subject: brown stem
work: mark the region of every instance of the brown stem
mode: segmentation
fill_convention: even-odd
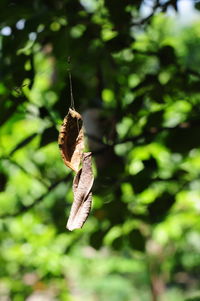
[[[158,243],[150,239],[149,241],[148,239],[146,246],[147,260],[149,275],[150,282],[151,292],[152,301],[158,301],[160,296],[165,292],[165,278],[161,268],[163,260],[164,260],[163,255],[164,250],[163,249]]]

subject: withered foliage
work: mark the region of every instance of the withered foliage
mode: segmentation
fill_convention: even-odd
[[[60,149],[62,158],[65,164],[66,165],[73,170],[73,171],[78,172],[81,159],[84,147],[84,140],[82,124],[82,118],[80,114],[74,110],[73,109],[69,109],[69,111],[62,124],[58,140],[58,144]]]
[[[73,190],[74,200],[71,209],[68,221],[66,227],[71,231],[75,229],[81,228],[85,222],[89,214],[91,208],[92,200],[92,193],[91,191],[94,179],[92,168],[92,156],[91,152],[83,153],[84,145],[84,137],[82,123],[82,116],[77,112],[73,109],[69,109],[69,111],[62,124],[58,140],[58,142],[62,157],[65,164],[74,171],[76,172],[73,183]],[[79,171],[79,166],[82,160],[82,167]]]
[[[92,157],[91,152],[83,153],[82,167],[76,175],[73,182],[73,188],[74,200],[71,209],[69,218],[67,223],[67,227],[70,231],[71,230],[77,229],[82,227],[88,216],[91,208],[92,199],[92,195],[91,190],[93,184],[94,178],[92,170]]]

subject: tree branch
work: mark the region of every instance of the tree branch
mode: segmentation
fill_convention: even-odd
[[[183,122],[172,128],[168,127],[161,127],[153,128],[149,130],[145,130],[140,134],[136,136],[124,138],[123,140],[119,140],[112,143],[114,144],[103,144],[103,141],[102,144],[103,146],[97,150],[92,152],[94,156],[97,156],[108,150],[109,148],[113,148],[114,146],[128,142],[133,142],[137,143],[139,140],[144,139],[148,137],[148,139],[151,135],[152,137],[164,131],[173,131],[179,129],[191,128],[192,127],[200,126],[200,121],[198,120],[188,120],[187,122]],[[90,139],[93,139],[91,136]]]
[[[12,159],[8,157],[1,157],[0,159],[3,160],[10,161],[8,162],[14,165],[21,170],[21,171],[37,180],[40,182],[42,182],[43,185],[47,188],[48,188],[48,186],[46,182],[42,177],[43,176],[37,176],[29,173],[31,172],[28,171],[22,166],[17,162]]]
[[[164,3],[160,3],[160,0],[156,0],[152,8],[152,10],[150,14],[148,16],[141,19],[137,21],[133,22],[132,23],[133,26],[140,26],[145,24],[149,22],[150,20],[155,14],[157,10],[158,9],[160,8],[162,12],[165,12],[167,10],[168,6],[172,5],[175,9],[177,12],[177,5],[176,7],[175,2],[174,0],[170,0]]]
[[[28,205],[29,206],[21,205],[21,206],[16,212],[12,213],[7,213],[0,215],[0,218],[5,219],[3,218],[13,217],[17,216],[26,212],[32,208],[40,203],[49,193],[61,183],[64,181],[69,181],[71,177],[71,174],[68,174],[67,176],[53,183],[49,186],[47,191],[38,198],[34,200],[32,204]]]

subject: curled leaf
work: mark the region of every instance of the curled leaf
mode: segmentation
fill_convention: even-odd
[[[73,186],[74,200],[71,209],[69,218],[67,224],[67,228],[71,231],[75,229],[81,228],[85,222],[89,214],[91,208],[92,198],[92,194],[91,189],[93,184],[94,178],[92,171],[92,159],[91,152],[88,152],[83,154],[83,158],[82,167],[76,175],[73,182]]]
[[[63,123],[61,127],[58,139],[58,143],[61,153],[62,158],[66,166],[67,166],[76,172],[78,172],[78,170],[80,163],[84,146],[84,141],[82,123],[82,118],[80,114],[74,110],[73,109],[69,109],[69,111],[67,115],[64,119]]]

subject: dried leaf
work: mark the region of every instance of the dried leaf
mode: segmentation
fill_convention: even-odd
[[[92,163],[91,158],[92,160],[91,152],[88,152],[83,154],[83,165],[82,167],[76,175],[73,182],[73,187],[74,199],[67,224],[67,228],[71,231],[75,229],[81,228],[85,222],[89,214],[91,208],[92,198],[92,194],[91,189],[93,184],[94,178],[92,171]]]
[[[61,127],[58,140],[58,144],[60,149],[62,158],[65,164],[66,165],[70,168],[76,172],[78,172],[78,170],[80,163],[84,146],[84,141],[82,123],[82,118],[80,114],[74,110],[73,109],[69,109],[69,111],[67,115],[64,119],[63,123]]]

